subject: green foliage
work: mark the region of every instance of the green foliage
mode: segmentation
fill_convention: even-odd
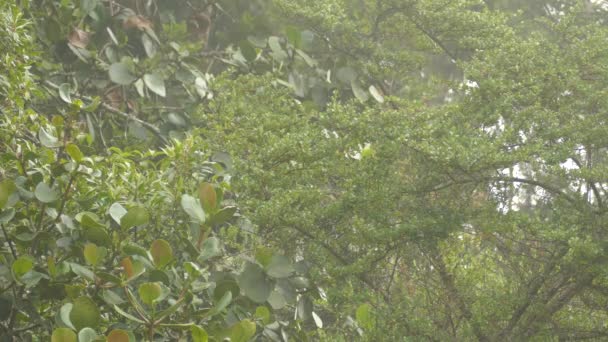
[[[607,334],[606,211],[607,139],[605,66],[608,62],[606,18],[600,3],[555,0],[543,2],[402,0],[236,1],[53,0],[0,2],[0,305],[0,336],[11,341],[124,341],[157,340],[230,341],[537,340],[603,339]]]

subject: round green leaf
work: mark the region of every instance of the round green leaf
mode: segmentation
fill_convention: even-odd
[[[21,256],[13,262],[12,267],[13,272],[16,278],[19,279],[25,274],[31,270],[33,269],[34,263],[32,259],[30,257],[26,256]]]
[[[135,226],[138,226],[149,223],[149,215],[146,209],[141,207],[134,207],[129,209],[125,215],[120,219],[121,227],[124,229],[128,229]]]
[[[53,332],[51,338],[51,342],[77,342],[77,335],[71,329],[67,328],[56,328]]]
[[[163,79],[160,75],[156,73],[151,73],[153,74],[145,74],[143,77],[144,82],[147,87],[153,92],[162,97],[166,97],[166,93],[165,84]]]
[[[217,283],[213,293],[213,296],[216,301],[221,301],[227,292],[230,292],[232,298],[236,298],[240,293],[240,289],[238,285],[235,280],[229,278],[221,281]]]
[[[98,263],[100,259],[100,250],[95,244],[91,243],[87,243],[84,247],[83,254],[86,262],[91,265],[96,266]]]
[[[285,298],[279,291],[275,290],[273,291],[272,291],[267,301],[275,311],[281,309],[287,305],[287,302]]]
[[[7,203],[10,196],[16,191],[16,187],[15,183],[11,180],[9,179],[5,179],[0,182],[0,209],[4,207]]]
[[[230,342],[247,342],[250,338],[254,336],[256,331],[256,324],[250,320],[246,319],[233,325],[230,329]]]
[[[94,301],[88,297],[83,296],[74,300],[72,309],[69,316],[70,320],[76,329],[79,330],[88,327],[95,328],[99,325],[101,316],[98,308]]]
[[[198,222],[201,223],[205,222],[205,213],[202,208],[199,202],[193,197],[186,194],[181,197],[181,205],[184,210],[190,217],[194,219]]]
[[[193,325],[190,329],[193,342],[207,342],[208,340],[208,335],[206,331],[201,327],[200,326]]]
[[[258,306],[255,311],[255,317],[261,320],[263,324],[269,324],[271,319],[271,315],[270,311],[267,307],[263,306]]]
[[[105,229],[100,227],[91,227],[89,228],[85,228],[84,237],[88,240],[99,245],[104,246],[110,246],[111,242],[111,238]]]
[[[272,277],[277,278],[285,278],[290,276],[294,272],[294,268],[289,259],[283,256],[279,255],[273,255],[270,261],[266,267],[267,274]]]
[[[79,331],[78,336],[78,342],[91,342],[95,341],[98,337],[97,333],[92,328],[86,327]]]
[[[35,195],[38,200],[44,203],[51,203],[55,201],[59,198],[59,196],[56,191],[51,188],[46,184],[44,182],[40,182],[36,187],[35,191]]]
[[[237,280],[239,286],[249,298],[258,303],[262,303],[267,300],[272,290],[273,286],[272,282],[268,279],[266,277],[262,268],[256,264],[248,262],[242,272],[238,275]]]
[[[111,65],[109,69],[109,74],[110,80],[117,84],[124,85],[128,85],[134,82],[137,78],[131,71],[127,65],[127,64],[120,62]]]
[[[155,265],[159,268],[161,268],[168,264],[173,258],[172,249],[171,245],[165,240],[159,239],[154,241],[151,245],[150,249],[150,253],[152,256]]]
[[[138,291],[140,298],[145,304],[152,305],[155,300],[161,296],[162,290],[160,284],[157,282],[151,282],[147,283],[144,283],[139,286]]]

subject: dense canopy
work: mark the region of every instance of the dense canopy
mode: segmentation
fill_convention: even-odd
[[[557,341],[608,340],[608,2],[583,0],[215,0],[0,0],[0,341],[404,341]]]

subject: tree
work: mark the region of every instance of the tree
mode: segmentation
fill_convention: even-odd
[[[90,336],[145,338],[261,340],[539,340],[603,339],[606,335],[605,213],[606,189],[604,102],[606,51],[605,11],[599,2],[409,1],[173,1],[42,1],[2,5],[1,66],[11,71],[0,79],[2,146],[0,205],[3,228],[1,270],[3,312],[0,322],[3,334],[18,339],[55,334],[55,340],[94,339]]]

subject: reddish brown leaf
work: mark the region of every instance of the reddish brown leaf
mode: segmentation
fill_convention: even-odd
[[[72,32],[68,35],[68,42],[75,47],[84,49],[89,44],[90,40],[90,38],[92,34],[89,32],[84,31],[77,28],[74,28]]]
[[[133,265],[131,260],[130,257],[126,257],[122,259],[121,264],[127,277],[127,279],[131,278],[134,274]]]
[[[136,15],[128,17],[123,21],[123,28],[126,29],[130,29],[135,28],[140,30],[151,29],[153,28],[153,24],[151,21],[144,17],[139,15]]]

